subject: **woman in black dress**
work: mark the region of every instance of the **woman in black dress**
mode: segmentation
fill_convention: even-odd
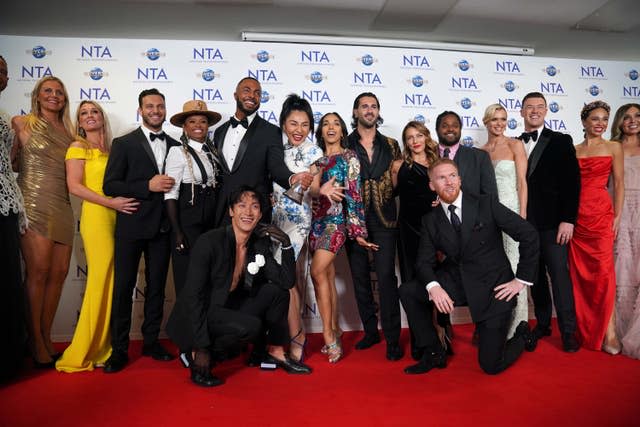
[[[437,197],[436,193],[429,188],[428,167],[438,158],[437,143],[431,139],[429,130],[421,122],[411,121],[405,127],[402,133],[403,149],[403,159],[395,162],[392,169],[392,178],[397,192],[400,198],[399,225],[399,241],[398,248],[401,278],[402,282],[410,281],[414,276],[416,256],[419,241],[422,216],[430,211]]]

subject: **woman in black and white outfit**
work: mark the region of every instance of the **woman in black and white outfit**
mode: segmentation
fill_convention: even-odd
[[[171,224],[172,262],[176,298],[184,286],[189,258],[189,250],[201,234],[213,228],[214,224],[215,205],[218,187],[217,183],[219,170],[216,151],[208,137],[208,128],[221,120],[219,113],[208,110],[206,103],[198,100],[191,100],[184,104],[183,111],[172,116],[170,121],[174,126],[182,127],[181,146],[171,147],[167,155],[165,173],[174,179],[175,183],[171,190],[165,193],[165,205]]]

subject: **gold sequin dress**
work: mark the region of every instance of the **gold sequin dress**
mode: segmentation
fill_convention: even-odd
[[[23,195],[25,208],[28,220],[28,229],[44,236],[53,241],[67,245],[72,247],[74,235],[74,225],[73,214],[66,185],[65,156],[68,147],[72,141],[71,136],[58,130],[44,121],[30,114],[27,118],[27,125],[31,130],[31,136],[27,142],[20,151],[20,170],[18,178],[18,184]]]

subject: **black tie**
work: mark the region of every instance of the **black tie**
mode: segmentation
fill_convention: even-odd
[[[448,209],[450,213],[450,217],[451,223],[455,231],[459,233],[461,229],[461,221],[458,215],[455,213],[456,207],[456,206],[452,204],[448,206]]]
[[[524,132],[520,135],[519,139],[523,140],[526,144],[527,143],[531,140],[535,142],[537,140],[538,136],[538,131],[536,128],[536,130],[529,132]]]
[[[156,139],[159,139],[163,141],[165,140],[165,133],[163,132],[161,132],[157,134],[155,133],[150,133],[150,140],[153,141]]]
[[[242,125],[246,130],[248,127],[248,121],[246,117],[241,120],[237,120],[235,117],[231,117],[230,119],[230,123],[233,128],[235,128],[239,125]]]
[[[445,148],[443,152],[443,158],[445,158],[449,159],[450,149],[451,148]]]

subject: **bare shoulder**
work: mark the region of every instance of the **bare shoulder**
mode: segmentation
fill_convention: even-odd
[[[622,144],[616,141],[607,140],[605,143],[605,146],[610,153],[614,155],[623,155],[624,153],[622,146]]]
[[[396,160],[392,162],[392,167],[391,169],[392,173],[397,173],[399,170],[404,160]]]

